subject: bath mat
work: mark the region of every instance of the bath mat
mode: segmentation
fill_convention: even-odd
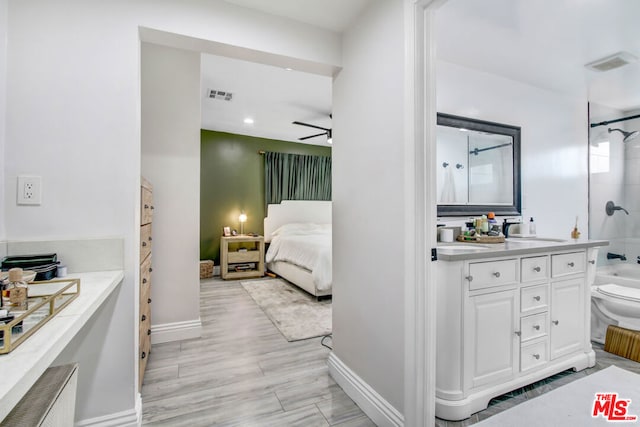
[[[624,370],[613,365],[605,369],[584,377],[495,415],[474,425],[485,427],[512,426],[525,427],[556,426],[560,427],[611,426],[613,421],[620,421],[607,418],[607,399],[612,400],[614,393],[617,402],[630,399],[630,403],[626,405],[626,411],[621,411],[616,414],[611,410],[611,416],[640,417],[640,375]],[[628,422],[613,422],[614,425],[635,425],[640,419],[636,417],[636,421],[626,420]],[[592,415],[596,406],[596,418]]]
[[[288,341],[296,341],[330,334],[332,330],[332,320],[331,299],[319,301],[311,295],[282,279],[267,279],[269,280],[246,281],[240,283],[243,287],[260,307]]]

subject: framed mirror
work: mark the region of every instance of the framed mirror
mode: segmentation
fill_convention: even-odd
[[[521,215],[520,145],[521,131],[520,127],[479,120],[446,114],[438,113],[437,118],[437,216],[473,216],[493,212],[497,215]]]

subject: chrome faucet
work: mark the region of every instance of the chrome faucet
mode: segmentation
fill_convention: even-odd
[[[622,261],[626,261],[626,257],[623,253],[622,255],[608,252],[607,254],[607,258],[608,260],[615,259],[619,259]],[[638,262],[639,264],[640,262],[640,256]]]

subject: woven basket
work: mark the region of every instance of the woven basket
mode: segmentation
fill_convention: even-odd
[[[606,351],[637,362],[640,362],[640,331],[631,330],[612,325],[609,325],[606,334],[604,350]]]
[[[210,278],[213,277],[213,272],[214,262],[211,260],[204,260],[200,261],[200,279]]]

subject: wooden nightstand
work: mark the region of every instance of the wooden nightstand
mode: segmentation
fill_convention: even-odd
[[[264,276],[264,260],[265,256],[264,249],[265,248],[263,236],[250,236],[242,235],[240,236],[221,237],[221,245],[220,270],[222,279],[233,279],[255,277],[260,277]]]

